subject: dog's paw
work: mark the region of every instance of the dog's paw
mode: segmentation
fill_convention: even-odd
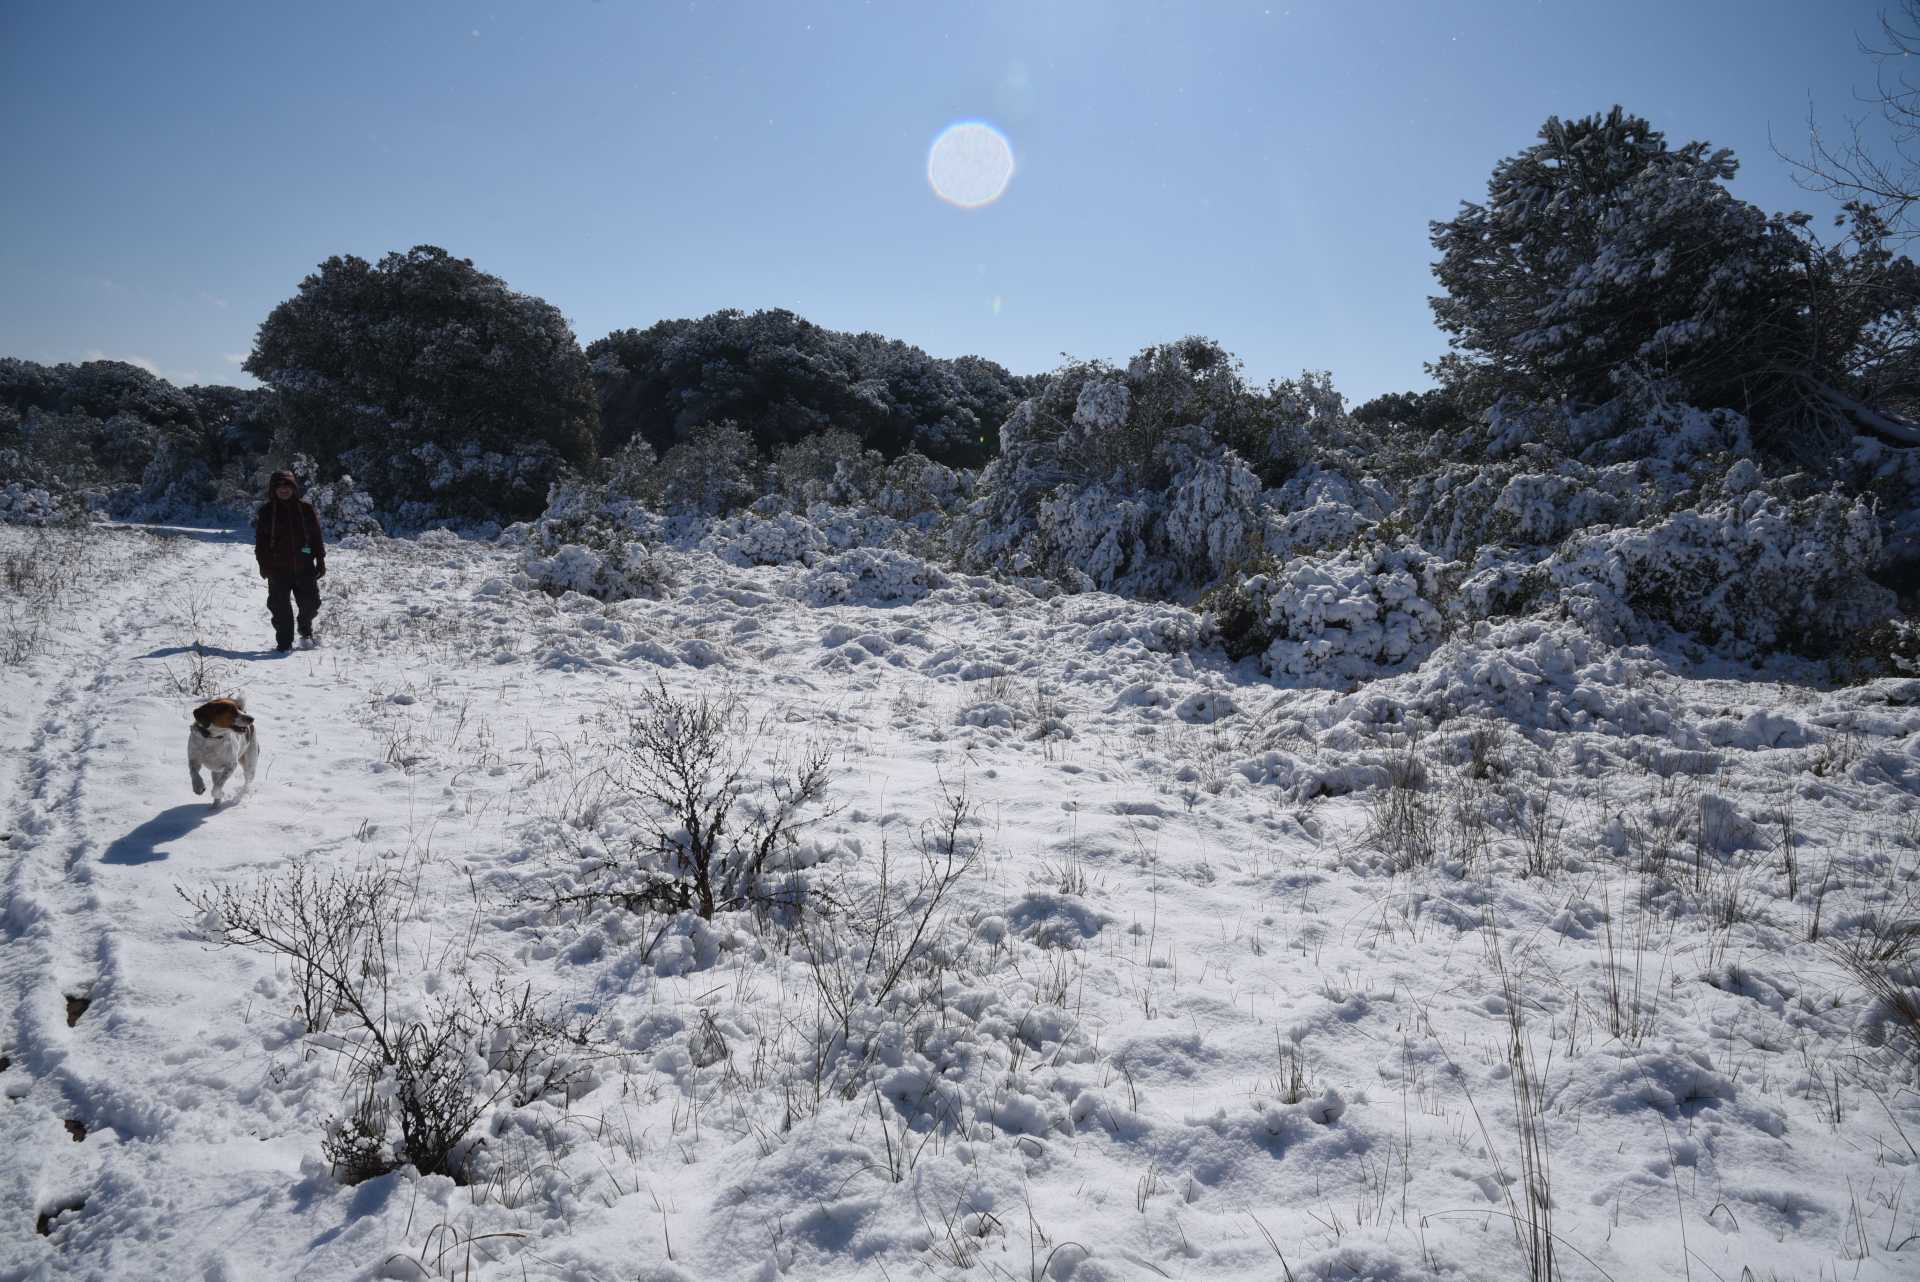
[[[193,777],[191,780],[193,790],[196,795],[204,794],[206,790],[206,784],[198,777]]]

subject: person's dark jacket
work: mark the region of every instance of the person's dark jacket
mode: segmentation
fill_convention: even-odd
[[[262,576],[319,577],[325,575],[325,547],[319,520],[313,506],[301,496],[301,487],[291,471],[274,472],[268,484],[267,502],[260,507],[255,519],[255,545],[256,557]],[[274,492],[283,483],[291,483],[295,491],[291,499],[279,499]]]

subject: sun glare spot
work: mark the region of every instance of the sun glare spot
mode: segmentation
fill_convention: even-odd
[[[1014,172],[1014,157],[1008,140],[994,127],[978,121],[959,121],[945,128],[934,141],[928,154],[927,178],[936,196],[960,208],[980,208],[993,202],[1004,193]]]

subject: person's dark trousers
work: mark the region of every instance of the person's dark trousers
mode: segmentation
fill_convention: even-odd
[[[292,575],[275,573],[268,577],[268,606],[274,626],[278,648],[291,648],[297,623],[298,633],[303,637],[311,635],[312,621],[321,605],[317,578],[312,575]]]

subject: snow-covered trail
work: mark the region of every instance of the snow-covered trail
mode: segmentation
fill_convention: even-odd
[[[113,597],[102,611],[74,610],[60,645],[64,668],[24,713],[33,730],[9,773],[7,903],[0,973],[10,1055],[20,1068],[4,1079],[11,1101],[0,1122],[0,1277],[30,1277],[53,1264],[44,1218],[91,1198],[95,1205],[69,1241],[65,1276],[127,1277],[115,1261],[138,1249],[143,1268],[165,1261],[167,1277],[215,1275],[223,1237],[241,1241],[285,1190],[285,1172],[312,1148],[310,1134],[275,1135],[249,1107],[269,1067],[231,1032],[236,975],[266,970],[257,958],[209,950],[186,931],[188,911],[174,889],[350,840],[356,822],[328,805],[326,742],[361,733],[355,721],[336,716],[334,662],[324,651],[274,655],[261,587],[245,545],[220,537],[177,536],[145,545],[105,582]],[[220,808],[192,794],[185,772],[186,713],[199,697],[239,688],[261,716],[262,758],[251,794],[237,773]],[[211,1216],[210,1196],[228,1205]]]

